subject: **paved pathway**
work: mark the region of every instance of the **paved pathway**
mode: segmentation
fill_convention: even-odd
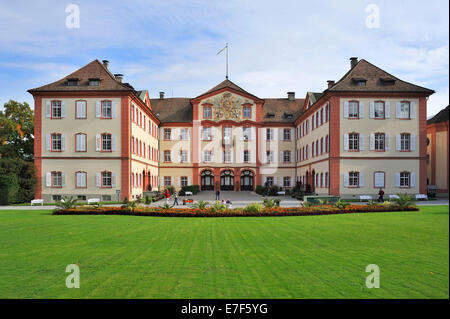
[[[225,200],[230,199],[234,208],[244,207],[251,203],[262,203],[262,196],[255,194],[257,193],[246,191],[237,192],[231,191],[221,191],[220,200],[225,199]],[[193,196],[180,196],[179,199],[180,207],[183,207],[182,200],[186,198],[191,198],[195,201],[202,200],[207,201],[211,203],[215,203],[215,192],[211,191],[203,191]],[[32,210],[53,209],[57,206],[0,206],[0,210]],[[300,205],[299,201],[289,196],[278,196],[273,198],[281,199],[280,205],[284,207],[295,207]],[[430,201],[421,201],[415,203],[418,205],[449,205],[449,198],[440,198]],[[150,205],[151,206],[162,206],[166,201],[164,199]],[[172,205],[174,199],[170,198],[170,204]],[[107,206],[120,206],[118,205],[104,205]]]

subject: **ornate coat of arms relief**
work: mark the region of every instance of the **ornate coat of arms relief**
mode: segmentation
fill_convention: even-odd
[[[209,99],[205,102],[213,105],[212,112],[212,118],[214,121],[227,120],[232,120],[237,121],[241,120],[241,114],[242,104],[247,103],[251,103],[251,101],[243,100],[234,96],[230,93],[225,93],[220,96],[216,97],[212,99],[213,100]]]

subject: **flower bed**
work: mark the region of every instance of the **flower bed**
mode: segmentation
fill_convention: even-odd
[[[324,205],[320,206],[285,208],[287,207],[266,208],[259,212],[249,212],[240,208],[217,211],[210,208],[201,209],[195,208],[169,208],[167,209],[159,207],[141,208],[130,209],[119,207],[103,207],[95,208],[89,207],[65,209],[53,210],[53,215],[124,215],[147,216],[184,217],[236,217],[251,216],[255,217],[278,216],[308,216],[338,214],[385,212],[406,211],[417,211],[419,208],[410,206],[402,209],[398,206],[394,205],[349,205],[344,208],[339,208],[329,205]]]

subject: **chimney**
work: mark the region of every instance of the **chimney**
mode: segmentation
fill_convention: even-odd
[[[109,61],[107,60],[102,60],[102,62],[105,68],[108,69]]]
[[[165,92],[159,92],[160,98],[161,100],[165,98],[164,97]]]
[[[330,88],[335,85],[335,81],[333,80],[329,80],[327,81],[328,85],[328,88]]]
[[[295,100],[295,92],[287,92],[288,98],[288,100],[292,101]]]
[[[351,57],[350,60],[351,69],[355,67],[358,62],[358,58],[356,57]]]
[[[122,83],[123,78],[123,74],[114,74],[115,79],[120,82]]]

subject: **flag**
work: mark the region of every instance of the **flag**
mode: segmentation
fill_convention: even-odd
[[[218,55],[226,49],[227,49],[228,45],[227,43],[226,46],[217,53],[216,55]]]

